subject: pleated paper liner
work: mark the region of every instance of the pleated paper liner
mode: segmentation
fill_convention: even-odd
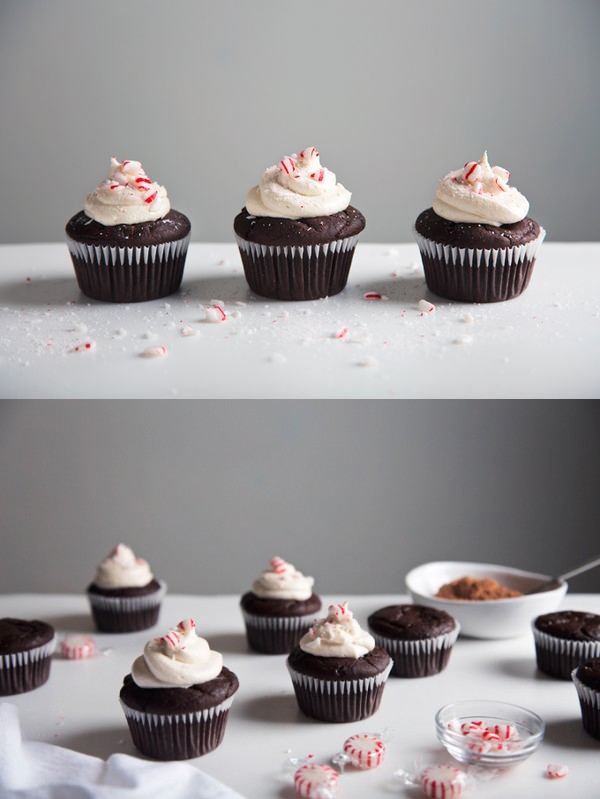
[[[282,300],[312,300],[335,295],[342,291],[347,284],[348,276],[358,237],[357,235],[327,243],[303,246],[283,246],[265,245],[251,242],[236,236],[247,282],[254,293],[262,296]]]
[[[481,303],[505,301],[519,296],[527,287],[531,278],[537,254],[546,234],[544,229],[540,227],[540,234],[530,242],[516,247],[485,249],[460,248],[438,243],[424,237],[413,228],[413,232],[420,251],[427,283],[430,290],[440,296],[457,301]]]
[[[129,708],[121,699],[121,705],[125,714],[134,745],[143,755],[160,760],[183,760],[201,756],[215,749],[222,742],[234,694],[215,707],[200,711],[182,714],[156,714],[143,712]]]
[[[314,614],[309,615],[281,617],[256,615],[242,610],[246,627],[247,641],[252,650],[265,654],[289,654],[298,643],[300,639],[310,628],[314,621]]]
[[[589,687],[583,684],[575,675],[576,669],[572,671],[572,677],[579,699],[581,710],[583,726],[587,733],[600,741],[600,692]]]
[[[393,660],[392,676],[404,678],[417,678],[435,675],[442,671],[447,665],[451,654],[452,648],[458,637],[460,629],[458,623],[455,629],[449,633],[427,639],[411,641],[402,641],[385,637],[372,631],[377,645],[386,650]]]
[[[114,597],[88,592],[88,598],[95,623],[99,631],[114,633],[135,632],[153,627],[157,623],[162,601],[166,592],[167,584],[159,580],[161,588],[148,595],[133,597]]]
[[[170,295],[179,289],[182,279],[186,256],[190,238],[189,234],[181,239],[150,246],[117,247],[82,244],[67,236],[67,242],[79,287],[83,293],[94,299],[111,302],[138,302],[151,300]]]
[[[393,665],[391,661],[383,672],[373,677],[348,681],[319,679],[300,673],[287,664],[300,710],[307,716],[318,720],[332,723],[353,722],[365,719],[373,715],[379,707],[385,685]]]
[[[50,641],[38,647],[15,653],[0,656],[0,695],[4,696],[23,693],[33,690],[48,681],[52,657],[56,644],[56,635]]]
[[[540,670],[549,675],[560,679],[571,680],[572,670],[589,659],[600,658],[600,641],[576,641],[557,638],[541,631],[532,626],[535,644],[537,665]]]

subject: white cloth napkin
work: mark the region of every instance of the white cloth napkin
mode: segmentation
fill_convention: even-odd
[[[0,799],[153,799],[244,799],[241,795],[193,766],[182,762],[151,762],[123,754],[113,754],[106,761],[51,744],[22,740],[18,710],[14,704],[0,702]]]

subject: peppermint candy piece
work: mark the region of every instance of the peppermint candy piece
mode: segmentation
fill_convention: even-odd
[[[385,746],[383,742],[379,737],[369,734],[356,734],[347,739],[344,744],[343,750],[352,765],[360,769],[373,769],[380,765],[383,761],[385,753]]]
[[[84,659],[93,655],[95,651],[95,644],[94,639],[89,636],[75,634],[66,636],[61,643],[61,651],[64,657],[71,659]]]
[[[421,784],[424,794],[432,799],[449,799],[453,797],[461,796],[465,783],[466,778],[465,773],[454,767],[446,765],[441,765],[428,768],[423,771],[420,777]]]
[[[546,771],[547,776],[551,779],[561,779],[567,776],[569,771],[567,765],[548,764]]]
[[[302,766],[294,773],[294,784],[296,792],[301,796],[310,799],[331,799],[337,791],[339,775],[334,769],[329,766],[315,763],[310,763]]]

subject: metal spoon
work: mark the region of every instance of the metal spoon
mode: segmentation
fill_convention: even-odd
[[[559,577],[544,581],[531,588],[525,592],[525,595],[553,590],[558,587],[565,580],[600,565],[600,555],[591,560],[587,561],[571,570],[559,576]]]

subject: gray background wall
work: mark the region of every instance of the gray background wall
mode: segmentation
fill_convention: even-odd
[[[195,240],[231,240],[231,220],[263,169],[284,155],[309,144],[317,144],[327,164],[354,193],[354,203],[368,216],[365,241],[409,241],[415,215],[430,204],[437,178],[488,150],[491,160],[511,170],[514,184],[530,198],[532,213],[556,240],[597,240],[600,118],[600,4],[595,0],[310,0],[300,3],[283,0],[170,0],[52,0],[0,0],[0,242],[61,240],[66,219],[82,206],[84,197],[105,175],[110,155],[142,160],[152,178],[166,184],[175,207],[190,214]]]
[[[591,402],[279,402],[80,402],[68,401],[0,402],[0,591],[83,592],[98,563],[120,539],[130,544],[140,556],[146,557],[174,593],[242,593],[274,554],[279,554],[314,576],[321,593],[403,592],[403,575],[418,563],[438,559],[491,561],[555,574],[598,552],[599,405]],[[573,579],[572,590],[600,590],[600,571]]]

